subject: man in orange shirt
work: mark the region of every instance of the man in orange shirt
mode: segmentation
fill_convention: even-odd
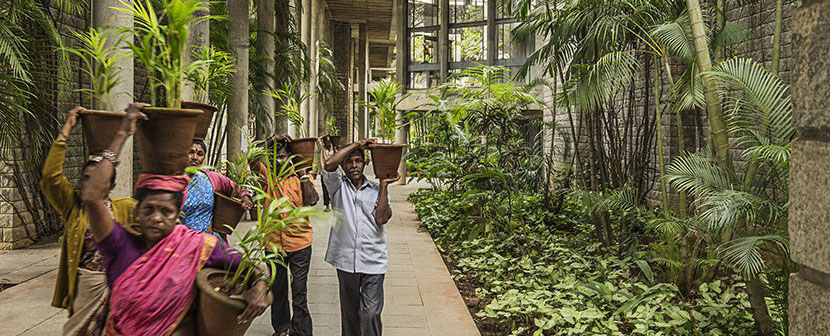
[[[284,259],[286,267],[279,267],[275,274],[276,279],[271,288],[274,298],[271,308],[271,323],[276,336],[299,336],[312,335],[312,322],[307,303],[307,280],[311,259],[312,228],[309,218],[306,221],[286,227],[280,234],[270,236],[269,240],[282,248],[286,255]],[[295,207],[316,205],[319,197],[310,178],[305,171],[293,173],[274,190],[267,190],[276,200],[286,196]],[[278,135],[267,145],[269,153],[277,152],[278,160],[281,164],[287,160],[290,154],[287,149],[287,143],[291,141],[290,137],[283,135]],[[292,277],[291,285],[292,299],[290,308],[288,297],[288,279],[287,274],[290,269]],[[260,164],[260,172],[268,178],[273,174],[265,174],[266,165]]]

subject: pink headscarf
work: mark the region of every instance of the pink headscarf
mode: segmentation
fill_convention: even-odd
[[[146,189],[173,192],[183,192],[186,188],[190,180],[190,177],[186,175],[171,175],[149,174],[141,174],[135,184],[134,189],[134,193],[141,189]]]

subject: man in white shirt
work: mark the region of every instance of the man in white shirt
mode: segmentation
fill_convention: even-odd
[[[365,139],[344,147],[331,156],[325,163],[322,175],[331,198],[335,221],[330,234],[325,260],[337,269],[341,310],[341,333],[345,336],[380,336],[382,332],[381,315],[383,304],[383,282],[387,267],[387,239],[384,226],[392,216],[392,210],[389,203],[388,185],[399,178],[381,180],[379,184],[368,180],[363,173],[367,163],[364,148],[373,141]]]

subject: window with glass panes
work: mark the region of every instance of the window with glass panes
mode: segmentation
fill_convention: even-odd
[[[404,4],[406,15],[406,52],[407,87],[413,89],[429,88],[440,84],[442,78],[455,70],[482,65],[501,65],[511,67],[517,67],[523,64],[526,54],[526,45],[513,42],[513,31],[519,24],[519,20],[514,18],[513,12],[515,3],[519,0],[407,0]],[[446,40],[446,50],[442,53],[441,40]],[[441,55],[447,55],[442,60]],[[443,68],[446,73],[442,74]]]

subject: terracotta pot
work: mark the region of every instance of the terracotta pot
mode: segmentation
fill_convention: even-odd
[[[250,209],[248,214],[251,221],[257,221],[258,219],[258,210],[256,206]]]
[[[214,192],[214,214],[212,224],[213,231],[228,234],[232,233],[225,225],[235,228],[239,223],[241,221],[245,211],[240,200],[228,197],[217,192]]]
[[[397,175],[404,148],[406,147],[406,145],[400,144],[371,144],[367,146],[371,152],[371,158],[373,165],[375,176],[379,179],[384,179],[393,178]]]
[[[204,113],[199,116],[199,117],[194,138],[204,140],[208,134],[211,124],[213,116],[218,109],[217,107],[208,104],[188,101],[183,101],[181,105],[183,109],[195,109],[200,110]]]
[[[198,118],[203,112],[199,110],[148,107],[141,110],[148,116],[148,120],[139,121],[136,133],[137,145],[140,155],[143,173],[174,175],[182,175],[185,168],[189,166],[189,159],[188,155],[194,136]]]
[[[298,165],[298,169],[303,169],[312,166],[315,152],[315,145],[318,138],[304,138],[292,140],[288,145],[288,150],[290,154],[295,155],[294,163]]]
[[[196,281],[196,286],[199,290],[196,320],[198,335],[205,336],[240,336],[244,335],[251,325],[252,321],[242,324],[237,323],[237,316],[241,314],[247,306],[245,302],[239,299],[231,298],[227,295],[216,290],[226,273],[226,271],[212,268],[204,268],[197,274]]]
[[[121,126],[122,120],[127,113],[123,111],[112,112],[114,111],[86,110],[82,110],[80,114],[83,126],[83,132],[86,143],[89,150],[89,154],[98,154],[109,147]]]

